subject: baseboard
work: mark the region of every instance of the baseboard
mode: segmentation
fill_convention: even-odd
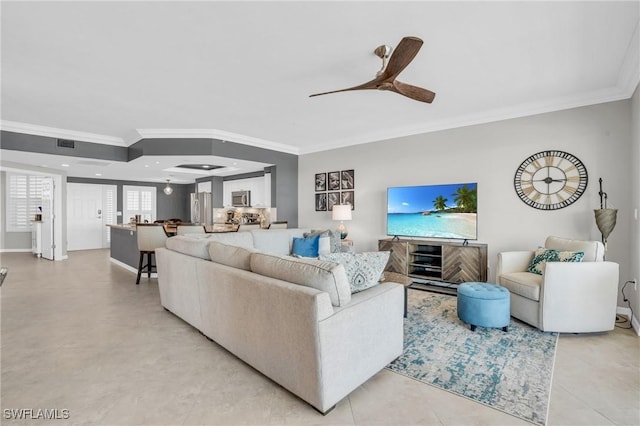
[[[111,257],[110,256],[110,261],[116,265],[123,268],[135,274],[137,274],[137,268],[135,268]],[[154,272],[151,274],[151,278],[157,278],[157,273]],[[146,273],[142,274],[146,277]]]
[[[0,249],[0,253],[4,253],[21,252],[26,252],[31,253],[32,251],[32,249]]]
[[[633,316],[630,308],[617,306],[616,313],[621,315],[625,315],[627,318],[631,318],[631,325],[636,334],[636,335],[640,336],[640,323],[638,319],[635,315]]]

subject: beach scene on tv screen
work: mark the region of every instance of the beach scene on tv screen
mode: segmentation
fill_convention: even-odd
[[[477,183],[454,184],[396,187],[388,188],[387,234],[394,236],[405,236],[462,239],[477,239]]]

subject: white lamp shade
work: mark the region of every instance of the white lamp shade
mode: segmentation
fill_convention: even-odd
[[[351,205],[334,205],[332,212],[332,220],[338,220],[343,221],[347,220],[352,220],[352,214]]]

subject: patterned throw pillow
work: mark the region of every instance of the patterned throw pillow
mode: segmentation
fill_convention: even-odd
[[[380,252],[356,253],[333,253],[320,256],[320,260],[336,262],[344,266],[351,289],[351,294],[365,290],[378,284],[386,266],[391,252],[385,251]]]
[[[543,275],[544,267],[547,262],[581,262],[584,256],[584,252],[562,251],[540,247],[541,248],[536,249],[534,256],[527,270],[538,275]]]

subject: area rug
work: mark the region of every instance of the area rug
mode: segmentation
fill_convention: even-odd
[[[544,333],[512,318],[507,333],[499,329],[477,327],[475,333],[457,317],[455,296],[418,291],[409,291],[409,305],[404,334],[404,354],[385,368],[392,371],[465,397],[537,425],[546,424],[553,368],[558,335],[554,333]]]

